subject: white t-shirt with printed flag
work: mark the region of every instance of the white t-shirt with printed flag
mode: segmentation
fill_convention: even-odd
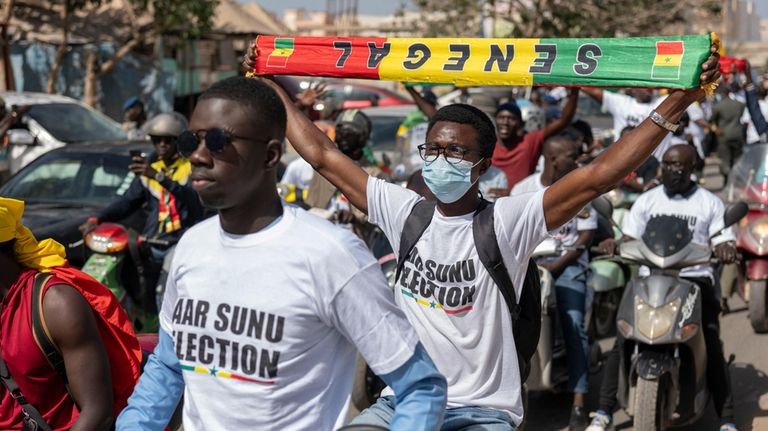
[[[614,140],[618,142],[622,130],[629,126],[637,126],[647,118],[652,110],[656,108],[664,99],[664,97],[660,97],[650,103],[641,103],[631,96],[615,93],[607,91],[603,91],[603,98],[602,107],[613,116],[614,124]],[[653,152],[653,156],[660,162],[670,143],[669,140],[669,132]]]
[[[452,217],[444,216],[436,209],[432,221],[415,246],[395,287],[395,300],[417,332],[423,345],[448,383],[448,407],[475,406],[506,411],[518,425],[523,415],[519,370],[509,311],[503,296],[480,261],[474,244],[472,224],[473,213]],[[502,256],[519,298],[531,252],[548,235],[543,212],[542,192],[497,199],[494,209],[495,231]],[[408,189],[369,177],[367,191],[369,220],[381,228],[397,254],[406,219],[421,197]]]
[[[653,217],[669,216],[685,220],[692,232],[692,243],[715,246],[724,242],[735,240],[734,231],[729,227],[710,241],[710,236],[721,230],[724,225],[724,204],[716,195],[701,187],[697,187],[695,191],[687,198],[679,194],[669,197],[666,193],[663,186],[659,186],[644,193],[636,200],[632,207],[623,227],[624,234],[635,239],[641,239],[648,223]],[[697,265],[681,269],[680,275],[686,277],[710,277],[714,280],[712,265]],[[644,269],[642,275],[646,275],[648,271]]]
[[[284,206],[284,214],[278,222],[258,233],[237,236],[224,232],[217,217],[210,218],[190,229],[179,242],[168,281],[160,318],[161,327],[172,336],[185,381],[183,418],[185,430],[331,430],[343,423],[351,390],[357,349],[376,373],[385,374],[395,371],[411,357],[419,338],[395,304],[380,267],[361,241],[351,233],[294,206]]]
[[[596,230],[598,226],[598,219],[597,212],[593,209],[591,205],[587,205],[578,215],[562,226],[553,234],[554,239],[564,246],[572,246],[576,244],[580,231]],[[541,174],[534,173],[515,185],[509,195],[516,195],[526,193],[536,192],[548,188],[541,182]],[[589,262],[588,252],[586,250],[579,256],[578,263],[586,268]],[[566,249],[563,253],[567,253]]]

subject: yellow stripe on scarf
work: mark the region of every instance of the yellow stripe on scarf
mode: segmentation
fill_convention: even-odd
[[[0,243],[15,240],[14,251],[18,264],[39,270],[45,270],[56,267],[67,264],[65,247],[52,239],[48,239],[38,242],[30,230],[21,223],[24,210],[24,201],[0,197]]]

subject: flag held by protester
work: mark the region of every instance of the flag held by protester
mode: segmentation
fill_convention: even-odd
[[[702,63],[710,54],[710,45],[714,34],[699,35],[620,38],[532,39],[454,38],[289,37],[259,36],[256,41],[257,60],[253,72],[258,75],[278,74],[386,80],[409,82],[455,84],[461,86],[490,85],[542,85],[689,88],[698,86]]]

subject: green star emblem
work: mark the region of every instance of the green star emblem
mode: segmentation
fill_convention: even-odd
[[[436,307],[436,303],[433,301],[431,302],[430,303],[430,308],[434,308]]]
[[[216,376],[218,371],[215,367],[209,369],[212,376]]]
[[[671,57],[666,57],[665,60],[666,63],[669,63],[671,61]]]

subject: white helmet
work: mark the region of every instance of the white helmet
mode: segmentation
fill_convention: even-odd
[[[537,106],[531,103],[520,107],[522,119],[525,125],[525,130],[528,132],[532,132],[539,129],[543,128],[545,125],[545,119],[544,112]]]
[[[180,113],[174,112],[169,113],[161,113],[149,120],[145,128],[147,135],[154,136],[169,136],[178,137],[183,131],[187,130],[188,126],[187,120]]]

